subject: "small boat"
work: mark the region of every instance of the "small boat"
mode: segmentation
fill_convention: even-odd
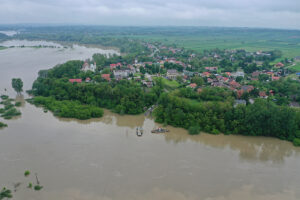
[[[143,129],[141,127],[139,132],[139,128],[137,126],[136,131],[137,136],[141,137],[143,134]]]
[[[150,132],[153,133],[165,133],[170,131],[167,129],[161,128],[157,128],[159,129],[154,129]]]

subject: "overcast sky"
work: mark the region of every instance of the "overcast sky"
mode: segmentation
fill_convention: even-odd
[[[289,28],[294,29],[300,29],[300,0],[0,0],[0,24],[23,23],[81,24],[110,25],[185,25],[208,26],[255,27]]]

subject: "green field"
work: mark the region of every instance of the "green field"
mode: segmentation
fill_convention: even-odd
[[[223,49],[244,49],[252,52],[260,50],[264,51],[273,50],[281,50],[283,53],[283,57],[292,58],[297,57],[295,56],[300,56],[300,43],[291,44],[286,41],[261,39],[256,40],[251,38],[239,38],[229,37],[225,38],[219,37],[204,37],[198,36],[200,37],[192,36],[189,37],[185,36],[180,36],[164,38],[163,36],[151,36],[151,38],[145,37],[140,37],[150,41],[158,41],[168,45],[175,44],[179,47],[183,47],[187,49],[195,50],[200,52],[204,50],[212,49],[216,48]]]
[[[173,80],[168,80],[163,78],[162,81],[163,86],[167,89],[175,89],[179,87],[180,85],[177,81]],[[154,78],[154,80],[156,79],[158,78]]]
[[[7,48],[7,47],[0,46],[0,50],[8,49]]]
[[[176,44],[175,45],[189,49],[200,51],[217,48],[222,49],[244,49],[252,52],[260,50],[266,51],[269,50],[281,50],[283,53],[283,57],[292,58],[296,56],[300,56],[300,31],[270,29],[258,29],[236,28],[199,28],[195,27],[183,31],[179,28],[170,29],[168,32],[162,32],[158,35],[156,31],[154,34],[135,35],[130,37],[136,37],[148,41],[158,41],[170,45]]]
[[[300,72],[300,62],[299,62],[297,63],[296,64],[296,65],[292,67],[294,69]]]

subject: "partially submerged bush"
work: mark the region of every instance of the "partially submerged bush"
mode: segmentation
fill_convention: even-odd
[[[1,116],[2,117],[4,117],[4,119],[11,119],[12,117],[21,115],[21,112],[17,110],[17,109],[13,107],[14,108],[11,108],[5,111]]]
[[[300,146],[300,138],[296,138],[293,140],[293,144],[296,146]]]
[[[195,135],[199,134],[201,129],[200,128],[199,126],[191,126],[188,130],[189,134],[191,135]]]
[[[27,187],[27,188],[31,189],[33,186],[32,182],[31,184],[30,182]]]
[[[27,101],[36,105],[42,105],[47,109],[51,110],[56,116],[68,118],[74,118],[83,120],[93,118],[98,118],[103,116],[103,110],[100,108],[95,106],[89,105],[83,105],[77,101],[72,101],[66,100],[62,101],[58,101],[51,97],[42,97],[38,96],[40,97],[34,97],[32,101]]]
[[[7,198],[12,198],[12,194],[11,190],[4,188],[3,188],[0,193],[0,200]]]
[[[8,99],[10,97],[6,95],[1,95],[1,99],[4,100]]]
[[[34,186],[34,190],[38,191],[42,189],[43,187],[44,186],[36,185]]]
[[[23,104],[20,102],[16,102],[15,105],[17,107],[19,107]]]
[[[0,122],[0,128],[7,127],[7,124]]]
[[[28,170],[27,169],[24,173],[25,178],[26,177],[30,175],[30,171]]]
[[[4,108],[6,111],[14,107],[14,105],[12,104],[8,104],[7,106],[6,104]]]

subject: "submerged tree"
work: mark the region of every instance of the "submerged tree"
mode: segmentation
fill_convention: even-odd
[[[12,81],[12,86],[17,93],[19,93],[23,91],[23,81],[19,78],[13,78]]]
[[[12,198],[12,195],[11,190],[4,188],[3,188],[0,193],[0,200],[7,198]]]

